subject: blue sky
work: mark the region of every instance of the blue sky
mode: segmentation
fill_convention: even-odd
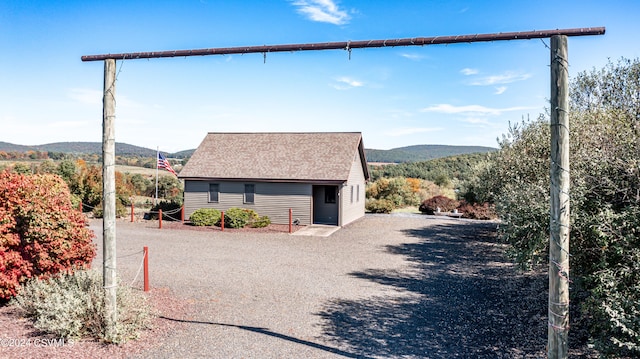
[[[374,49],[338,50],[269,54],[265,60],[261,54],[119,61],[116,91],[116,141],[172,152],[196,147],[208,132],[305,131],[361,131],[367,148],[385,149],[418,144],[436,144],[497,146],[496,138],[507,131],[509,123],[542,113],[549,100],[549,60],[548,39],[501,42]],[[221,1],[209,0],[151,1],[0,0],[0,141],[29,145],[68,141],[101,141],[103,62],[80,62],[81,55],[222,47],[418,37],[606,26],[605,36],[569,37],[570,75],[604,66],[608,60],[640,57],[639,1],[497,1],[321,0]]]

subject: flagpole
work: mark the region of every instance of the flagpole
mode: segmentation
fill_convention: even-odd
[[[157,205],[158,201],[158,168],[159,150],[159,146],[157,147],[156,162],[155,160],[156,165],[156,169],[155,188],[155,200],[154,204]]]

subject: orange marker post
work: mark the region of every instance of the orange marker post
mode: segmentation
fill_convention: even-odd
[[[145,246],[143,247],[144,251],[144,291],[147,292],[149,291],[149,278],[148,259],[148,248],[149,247]]]
[[[292,232],[292,208],[289,208],[289,234],[293,233]]]

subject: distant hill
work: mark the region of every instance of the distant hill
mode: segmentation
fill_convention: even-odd
[[[39,145],[27,146],[13,144],[5,142],[0,142],[0,151],[11,152],[42,151],[40,152],[56,152],[74,154],[102,154],[102,142],[62,142]],[[124,143],[116,142],[116,155],[125,156],[155,157],[157,150],[132,145]],[[169,157],[173,157],[171,153]]]
[[[170,157],[175,158],[184,158],[191,157],[192,155],[195,151],[195,149],[191,149],[189,150],[185,150],[170,154]]]
[[[0,141],[0,151],[11,152],[24,152],[36,150],[38,150],[31,146],[26,146],[14,144],[9,143]]]
[[[497,150],[495,148],[478,146],[421,145],[414,145],[387,150],[369,149],[365,149],[368,162],[382,162],[395,163],[416,162],[458,155],[474,153],[484,153]],[[62,142],[29,146],[13,144],[0,141],[0,151],[11,152],[25,152],[30,151],[53,152],[67,153],[76,155],[83,154],[102,154],[102,142]],[[123,156],[155,157],[157,150],[132,145],[124,143],[116,142],[116,155]],[[192,155],[195,149],[191,149],[167,154],[170,158],[186,158]]]
[[[480,146],[460,146],[438,145],[414,145],[387,150],[365,149],[368,162],[376,162],[399,163],[424,161],[458,155],[476,153],[484,153],[498,150],[495,148]]]
[[[33,146],[42,151],[78,154],[102,154],[102,142],[61,142],[59,143],[53,143],[36,146]],[[145,157],[154,157],[156,154],[156,150],[145,148],[124,143],[116,142],[116,155],[131,155]]]

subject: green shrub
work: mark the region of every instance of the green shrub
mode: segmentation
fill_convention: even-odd
[[[442,212],[449,212],[454,210],[459,206],[459,202],[450,198],[443,196],[436,196],[431,198],[424,200],[419,207],[419,210],[424,213],[432,215],[436,213],[438,209]]]
[[[400,177],[393,178],[381,178],[367,185],[365,193],[367,199],[371,199],[386,200],[390,201],[395,208],[410,206],[416,206],[419,202],[419,195],[420,185],[414,183],[416,179],[408,179]]]
[[[225,223],[225,227],[232,228],[243,228],[252,221],[255,221],[258,217],[257,213],[254,210],[234,207],[232,207],[225,211],[225,215],[224,219]]]
[[[253,228],[261,228],[266,227],[271,224],[270,218],[267,216],[260,216],[254,220],[249,223],[249,226]]]
[[[65,338],[90,338],[106,340],[104,333],[106,320],[104,306],[104,292],[101,272],[94,270],[89,271],[79,270],[72,273],[66,272],[46,280],[32,279],[26,283],[11,303],[23,312],[25,317],[31,318],[35,327],[40,330]],[[151,310],[144,295],[120,284],[117,289],[118,320],[117,325],[117,337],[112,341],[118,343],[137,338],[141,330],[150,327]]]
[[[393,201],[386,199],[368,199],[365,206],[367,211],[374,213],[390,213],[395,207]]]
[[[211,208],[202,208],[195,211],[190,215],[189,219],[192,224],[196,226],[212,226],[216,225],[216,226],[220,224],[221,217],[221,213],[219,210]]]

